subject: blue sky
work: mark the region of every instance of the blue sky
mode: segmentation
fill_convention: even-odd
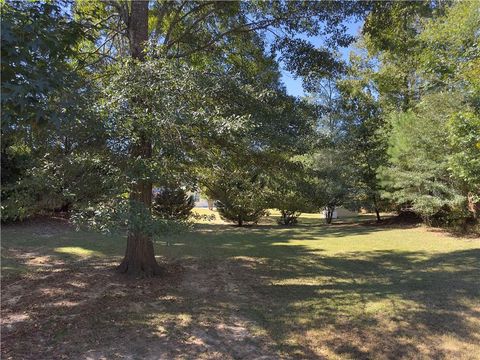
[[[293,75],[289,72],[282,69],[282,80],[286,87],[288,94],[294,96],[304,96],[305,94],[302,87],[302,80],[299,78],[295,79]],[[355,21],[346,23],[348,31],[347,32],[352,35],[357,36],[359,35],[363,22]],[[344,59],[348,61],[349,53],[353,49],[354,45],[353,43],[350,47],[344,48],[338,48],[339,52]],[[323,40],[319,37],[307,37],[314,45],[321,45]]]

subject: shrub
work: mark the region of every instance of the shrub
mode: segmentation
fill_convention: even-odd
[[[163,219],[170,220],[186,220],[191,214],[194,204],[194,200],[193,196],[187,194],[184,189],[178,188],[166,187],[154,196],[153,209],[154,214]]]
[[[280,225],[286,225],[290,226],[298,223],[298,218],[302,212],[314,212],[316,209],[311,200],[312,186],[305,179],[299,178],[294,178],[293,171],[287,174],[279,172],[270,184],[271,193],[269,197],[269,205],[279,210],[281,215],[277,222]],[[296,174],[303,176],[303,172],[297,170]]]
[[[262,177],[256,174],[252,175],[245,171],[236,171],[232,172],[227,172],[219,174],[210,182],[207,188],[207,196],[215,200],[215,205],[222,219],[236,223],[238,226],[242,226],[246,223],[257,223],[260,218],[266,214],[265,207],[265,182]]]
[[[285,225],[289,226],[294,225],[298,223],[298,218],[302,212],[306,212],[311,211],[312,208],[309,206],[308,201],[298,189],[288,191],[284,191],[276,192],[273,197],[271,201],[272,206],[276,208],[280,211],[280,218],[276,221],[280,225]]]
[[[294,225],[298,223],[298,218],[301,214],[302,213],[296,211],[280,210],[281,215],[278,221],[277,221],[279,225]]]
[[[244,224],[249,222],[256,224],[260,218],[266,214],[266,210],[261,207],[251,204],[240,203],[230,198],[228,199],[223,199],[223,201],[217,200],[215,204],[220,216],[222,219],[234,222],[239,226],[243,226]]]

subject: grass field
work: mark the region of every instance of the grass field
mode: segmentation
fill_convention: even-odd
[[[165,277],[137,280],[115,274],[113,269],[123,252],[126,239],[87,232],[76,232],[63,223],[54,221],[36,221],[21,225],[11,225],[2,227],[2,359],[38,358],[220,359],[480,359],[480,239],[454,237],[440,230],[411,225],[389,226],[366,223],[371,217],[367,216],[339,221],[330,226],[324,225],[317,215],[305,214],[296,228],[276,226],[274,215],[254,227],[236,228],[219,220],[198,222],[191,232],[156,241],[157,258],[167,267]]]

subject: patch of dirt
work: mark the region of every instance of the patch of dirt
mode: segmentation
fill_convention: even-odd
[[[256,324],[240,315],[234,304],[243,297],[248,296],[249,289],[235,283],[235,277],[241,276],[243,265],[224,262],[218,264],[189,261],[183,267],[176,263],[166,265],[166,274],[162,277],[147,279],[128,278],[113,271],[114,261],[100,263],[92,261],[74,265],[55,263],[41,274],[36,274],[2,284],[2,350],[2,359],[74,358],[91,359],[121,358],[126,359],[279,359],[278,354],[271,349],[272,340],[258,335],[254,330]]]
[[[198,302],[205,304],[218,302],[231,304],[226,308],[220,306],[213,310],[209,321],[204,322],[202,327],[194,326],[192,330],[192,335],[189,339],[189,343],[205,346],[206,349],[223,349],[220,359],[277,359],[281,356],[273,350],[272,346],[275,342],[270,338],[264,335],[260,335],[253,330],[258,325],[239,314],[239,305],[247,301],[254,301],[256,295],[249,285],[249,281],[244,281],[252,267],[252,259],[243,258],[210,263],[192,263],[186,266],[187,270],[181,285],[185,292],[195,297]]]

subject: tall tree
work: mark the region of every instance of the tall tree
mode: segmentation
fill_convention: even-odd
[[[332,217],[336,207],[342,204],[348,191],[347,190],[346,181],[349,171],[349,167],[342,154],[340,146],[343,135],[342,130],[342,115],[340,109],[340,104],[341,97],[336,82],[340,74],[337,73],[335,77],[331,76],[326,77],[310,85],[309,89],[313,91],[309,99],[317,108],[316,138],[316,143],[312,152],[305,157],[305,165],[309,170],[313,182],[317,188],[313,193],[311,197],[317,205],[317,209],[321,209],[326,215],[325,219],[329,225],[332,221]]]
[[[287,64],[296,62],[298,70],[305,69],[314,59],[318,59],[318,67],[327,72],[337,67],[334,58],[328,55],[335,44],[347,44],[353,39],[344,33],[342,22],[346,17],[361,15],[368,6],[355,3],[329,3],[303,2],[300,7],[288,2],[193,2],[189,1],[167,2],[132,1],[128,2],[105,1],[96,4],[78,3],[77,12],[87,25],[96,31],[99,44],[96,48],[106,63],[116,61],[123,56],[128,48],[134,64],[142,63],[147,55],[153,59],[165,58],[174,63],[188,63],[199,69],[207,70],[217,67],[225,69],[247,69],[246,64],[238,59],[243,56],[251,56],[255,59],[267,59],[261,50],[260,56],[255,55],[258,50],[266,45],[266,32],[276,33],[272,49],[281,52]],[[146,233],[130,229],[125,257],[119,271],[150,276],[159,272],[153,252],[153,243]],[[138,125],[130,144],[131,157],[149,162],[152,155],[152,134],[141,127],[142,119],[134,119]],[[140,173],[130,191],[132,209],[137,209],[139,204],[149,213],[151,198],[151,178]],[[249,147],[266,149],[271,145],[272,127],[245,127],[243,135],[250,139]],[[312,35],[323,35],[328,39],[326,47],[320,50],[296,37],[295,32],[306,32]],[[268,110],[253,117],[259,119],[261,115],[268,119],[278,112],[270,112],[264,105],[259,107]],[[238,111],[233,108],[229,116],[247,115],[245,109],[257,100]],[[263,69],[251,69],[250,78],[243,79],[251,82],[252,76],[259,77]],[[147,99],[134,95],[130,102],[140,104]],[[264,77],[261,83],[264,87],[268,78]],[[202,156],[207,153],[203,151],[195,156]],[[126,36],[128,44],[120,39]],[[256,63],[269,65],[262,60]],[[271,78],[278,85],[278,78]],[[312,61],[297,61],[308,58]],[[228,98],[231,103],[237,100]],[[282,130],[287,137],[289,132]],[[94,13],[101,15],[96,19]],[[230,97],[228,93],[222,97]],[[291,127],[289,133],[296,128]]]
[[[372,56],[376,56],[381,64],[375,76],[380,100],[385,111],[401,110],[405,111],[414,106],[419,100],[422,90],[418,78],[418,68],[420,61],[419,56],[422,46],[419,36],[423,29],[425,19],[440,15],[443,11],[446,2],[440,1],[420,1],[396,1],[374,2],[371,12],[367,16],[362,31],[367,49]]]
[[[407,47],[397,39],[394,32],[386,31],[376,35],[372,32],[374,21],[367,27],[368,45],[380,54],[380,69],[375,77],[378,84],[380,102],[387,120],[385,128],[389,145],[389,163],[380,174],[388,188],[385,194],[404,207],[410,207],[428,221],[435,219],[440,224],[458,220],[463,221],[468,215],[465,204],[475,214],[478,185],[468,174],[477,169],[478,150],[475,145],[475,131],[479,105],[478,75],[479,54],[478,50],[479,8],[476,2],[437,3],[423,2],[414,4],[407,9],[408,3],[388,5],[384,14],[371,14],[370,20],[391,19],[391,25],[399,24],[410,33],[409,39],[411,46]],[[383,75],[402,69],[401,59],[414,59],[408,71],[412,74],[411,88],[398,86]],[[389,84],[410,99],[403,107],[384,94],[392,93],[384,84]],[[472,160],[464,162],[463,158]]]
[[[96,118],[95,107],[89,106],[96,101],[97,89],[86,81],[80,69],[83,65],[77,50],[80,43],[90,37],[79,23],[63,10],[68,2],[33,2],[9,1],[2,4],[2,130],[2,220],[20,220],[44,210],[68,210],[73,202],[95,197],[93,189],[107,191],[98,179],[107,167],[100,169],[94,164],[96,156],[86,156],[86,150],[101,150],[105,148],[105,128]],[[86,163],[81,159],[90,159]]]
[[[408,112],[392,113],[388,152],[390,157],[390,165],[382,169],[382,178],[386,187],[385,196],[392,198],[395,202],[418,213],[428,222],[461,205],[464,198],[462,197],[455,179],[449,171],[448,159],[451,152],[447,137],[447,126],[449,118],[462,108],[461,97],[456,97],[451,94],[440,93],[426,97],[412,110]]]
[[[476,219],[480,208],[480,184],[479,180],[480,166],[480,133],[479,129],[480,109],[480,52],[478,48],[480,23],[480,5],[475,2],[456,2],[446,10],[444,16],[428,21],[420,37],[423,47],[420,57],[421,61],[420,70],[426,88],[430,92],[445,92],[462,94],[463,106],[460,112],[453,115],[448,121],[447,132],[451,148],[449,163],[451,173],[459,182],[460,190],[466,198],[467,208]]]
[[[351,53],[349,67],[346,76],[337,83],[340,93],[340,104],[342,136],[339,143],[343,156],[348,158],[352,172],[349,199],[356,206],[363,206],[374,209],[378,221],[380,221],[380,193],[381,187],[377,174],[380,167],[385,165],[387,160],[385,137],[381,133],[385,124],[382,117],[380,104],[378,98],[378,92],[374,79],[374,67],[373,60],[368,58],[365,53]]]
[[[151,237],[138,228],[130,228],[128,233],[126,250],[124,258],[118,269],[121,272],[132,274],[141,274],[147,276],[152,276],[160,273],[161,270],[155,258],[153,244]],[[131,1],[129,8],[130,12],[126,23],[131,55],[134,61],[144,61],[146,54],[146,49],[148,38],[149,1]],[[151,213],[152,197],[152,184],[151,180],[138,177],[134,182],[130,190],[130,197],[132,217],[136,215],[135,213],[139,207],[144,207],[146,212]],[[137,139],[131,146],[130,152],[132,157],[142,159],[149,159],[152,155],[152,147],[151,140],[140,127],[137,121],[133,125],[136,129]],[[139,96],[134,94],[134,98],[130,101],[141,103],[143,99]]]

